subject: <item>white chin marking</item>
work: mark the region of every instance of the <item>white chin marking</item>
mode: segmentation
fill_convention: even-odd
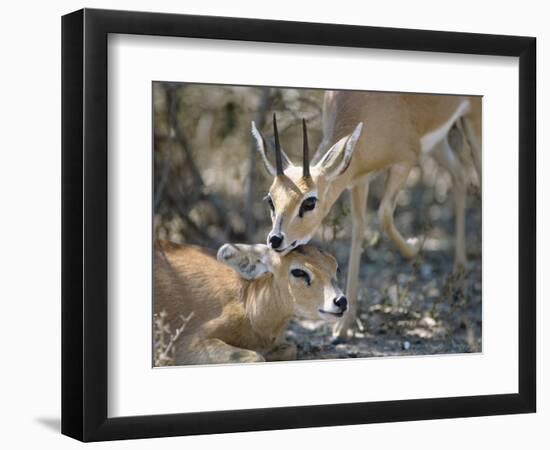
[[[341,313],[333,313],[329,311],[325,311],[319,310],[318,312],[320,317],[325,321],[336,321],[342,318],[344,313],[340,314],[342,315],[337,315]]]
[[[323,321],[328,322],[334,322],[338,320],[339,318],[335,316],[329,314],[323,313],[319,313],[320,316]]]
[[[311,236],[303,239],[294,241],[289,245],[283,249],[277,248],[279,249],[274,249],[270,247],[270,249],[280,254],[285,255],[292,250],[302,245],[307,245],[311,238]],[[269,247],[269,243],[268,241],[268,245]]]

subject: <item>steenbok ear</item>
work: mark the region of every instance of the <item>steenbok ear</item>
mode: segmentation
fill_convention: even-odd
[[[275,160],[276,159],[274,145],[269,145],[261,132],[257,128],[254,121],[251,124],[251,131],[257,148],[262,157],[262,159],[267,170],[273,177],[277,176]],[[281,148],[281,161],[283,170],[292,165],[288,157]]]
[[[331,147],[317,164],[316,167],[317,171],[324,173],[329,180],[333,179],[345,172],[349,166],[356,144],[361,134],[363,123],[359,123],[354,130],[352,134],[344,137]]]
[[[236,271],[244,278],[248,280],[252,280],[257,278],[268,272],[272,272],[269,255],[270,250],[267,245],[261,244],[250,245],[244,244],[225,244],[218,250],[217,257],[218,261],[232,268]]]

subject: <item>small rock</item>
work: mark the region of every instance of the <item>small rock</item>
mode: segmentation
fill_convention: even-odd
[[[428,264],[423,264],[420,268],[420,270],[421,274],[424,279],[430,279],[432,275],[432,266]]]
[[[393,284],[388,289],[388,296],[390,300],[391,303],[394,307],[398,305],[399,298],[397,285]]]
[[[401,274],[398,274],[397,279],[398,283],[402,285],[406,284],[409,280],[409,276],[403,273],[399,273]]]
[[[403,344],[403,349],[405,350],[409,350],[411,347],[411,343],[408,341],[404,341]]]
[[[431,317],[430,316],[426,316],[421,319],[420,324],[421,325],[425,327],[429,327],[430,328],[435,326],[436,325],[436,321]]]

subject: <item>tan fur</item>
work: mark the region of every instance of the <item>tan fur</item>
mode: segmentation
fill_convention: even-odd
[[[331,174],[341,162],[328,158],[329,164],[323,165],[323,158],[312,161],[311,178],[305,182],[302,178],[302,167],[290,166],[285,171],[285,175],[276,177],[269,190],[275,208],[272,233],[285,235],[281,249],[286,250],[292,243],[303,244],[308,242],[343,191],[351,189],[353,226],[347,291],[351,312],[337,326],[336,335],[345,337],[347,329],[354,320],[359,264],[364,230],[368,184],[373,174],[383,170],[388,172],[384,194],[378,212],[381,227],[405,257],[412,258],[418,254],[421,240],[417,238],[405,239],[394,224],[393,216],[397,195],[406,182],[409,172],[418,162],[422,146],[450,171],[455,185],[456,243],[455,267],[460,268],[466,264],[464,216],[467,181],[465,170],[465,152],[456,151],[450,146],[448,133],[457,131],[466,143],[465,148],[469,148],[478,176],[481,181],[481,99],[477,97],[356,92],[348,91],[326,91],[323,109],[323,138],[319,154],[345,154],[343,150],[359,123],[363,123],[363,127],[345,171],[335,177]],[[298,218],[297,212],[305,197],[315,191],[318,199],[315,209]]]
[[[323,307],[326,292],[331,289],[332,295],[342,294],[332,286],[337,267],[333,257],[311,246],[305,246],[285,256],[269,253],[271,272],[265,273],[253,280],[245,280],[233,269],[220,262],[201,248],[159,241],[155,246],[154,267],[154,308],[156,315],[165,310],[172,331],[181,325],[180,315],[185,317],[193,313],[176,345],[176,364],[198,364],[259,361],[291,358],[296,348],[281,342],[282,334],[290,318],[296,314],[315,319],[320,319],[319,308]],[[290,269],[298,267],[308,271],[312,276],[311,286],[307,285],[304,280],[290,276]],[[244,262],[253,263],[253,253],[235,249],[235,257],[240,258],[237,264]],[[227,254],[227,259],[231,265],[234,254]]]

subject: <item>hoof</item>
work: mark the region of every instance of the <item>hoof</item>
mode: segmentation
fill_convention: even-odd
[[[416,257],[419,253],[423,244],[424,239],[421,237],[408,238],[406,242],[408,247],[402,252],[404,257],[408,259],[412,259]]]
[[[347,339],[344,338],[340,336],[336,336],[331,339],[331,344],[335,346],[341,344],[343,344],[347,342]]]
[[[467,262],[464,260],[456,260],[454,264],[453,269],[453,273],[458,276],[463,276],[466,272],[467,266]]]

